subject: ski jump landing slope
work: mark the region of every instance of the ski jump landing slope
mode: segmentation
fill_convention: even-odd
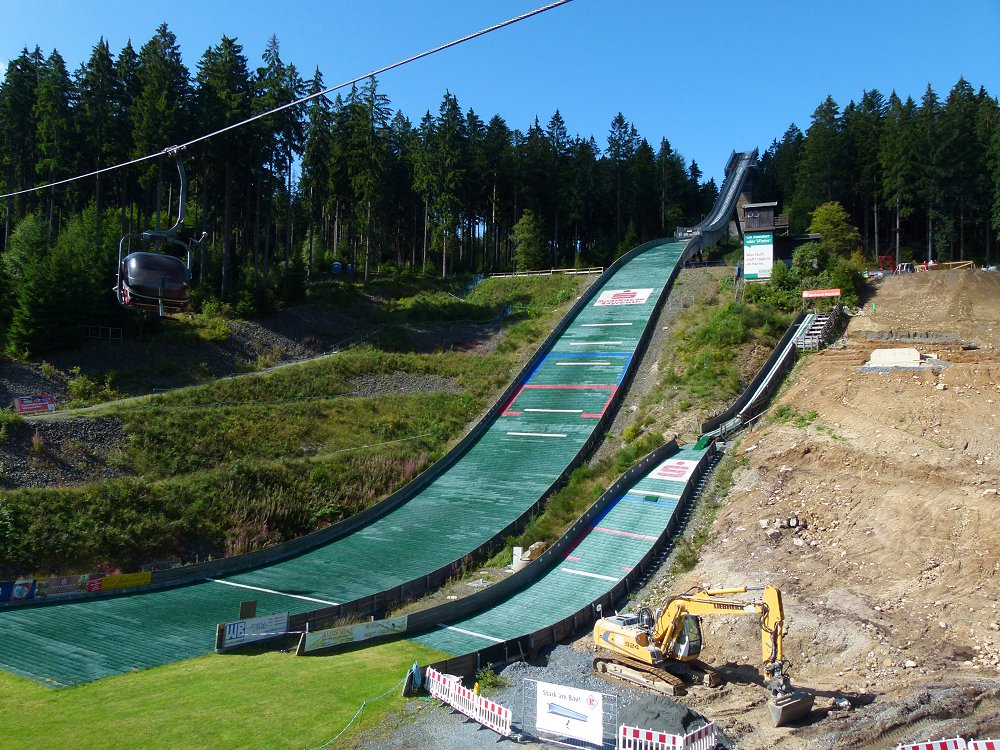
[[[213,650],[216,623],[236,619],[241,600],[257,599],[257,614],[310,611],[388,590],[462,558],[485,543],[528,511],[561,475],[585,445],[624,379],[644,333],[688,247],[682,242],[649,243],[599,281],[588,304],[579,309],[478,440],[442,474],[409,501],[349,535],[294,558],[246,572],[149,593],[0,609],[0,668],[58,687],[197,656]]]

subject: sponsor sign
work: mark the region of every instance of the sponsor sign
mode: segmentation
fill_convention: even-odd
[[[841,297],[841,289],[837,288],[838,289],[803,290],[802,295],[803,299]]]
[[[748,279],[765,279],[770,278],[773,265],[773,232],[744,232],[744,258],[743,262],[744,268],[744,277]]]
[[[96,593],[101,591],[103,587],[103,577],[89,577],[87,583],[87,589],[88,593]]]
[[[224,624],[221,644],[217,650],[225,650],[249,643],[283,635],[287,632],[289,617],[288,611],[267,616],[241,620]]]
[[[105,576],[102,580],[102,590],[106,590],[121,589],[149,585],[153,576],[151,572],[139,572],[117,575]]]
[[[49,597],[79,593],[87,591],[89,575],[73,575],[71,576],[54,576],[39,584],[38,597]]]
[[[36,597],[37,589],[37,585],[35,579],[18,579],[14,580],[0,582],[0,602],[9,602],[14,603],[32,600]]]
[[[668,459],[662,463],[650,474],[650,478],[680,482],[687,482],[697,467],[697,461],[678,459]]]
[[[404,632],[406,631],[408,616],[404,615],[399,617],[361,623],[306,633],[304,639],[303,653],[327,648],[348,643],[352,643]]]
[[[56,407],[54,396],[50,394],[39,394],[16,397],[12,401],[15,411],[19,414],[30,414],[55,411]]]
[[[633,305],[645,304],[654,290],[651,288],[646,289],[638,289],[608,290],[601,293],[594,306],[610,306]]]
[[[576,689],[554,684],[538,682],[536,697],[536,729],[540,732],[545,732],[590,743],[599,747],[603,746],[603,695],[598,692]]]

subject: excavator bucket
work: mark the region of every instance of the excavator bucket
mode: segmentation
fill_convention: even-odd
[[[768,702],[767,708],[775,727],[787,726],[806,716],[812,709],[816,695],[802,691],[795,692],[785,693]]]

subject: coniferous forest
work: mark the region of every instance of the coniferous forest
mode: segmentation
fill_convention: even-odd
[[[182,154],[188,179],[186,234],[208,236],[192,261],[195,301],[221,300],[250,316],[302,298],[304,281],[328,273],[336,260],[366,281],[378,273],[415,272],[445,277],[478,272],[603,265],[640,242],[673,234],[676,226],[697,223],[713,204],[718,187],[661,138],[654,148],[620,112],[611,118],[605,140],[571,134],[557,107],[544,124],[537,118],[523,130],[494,116],[464,110],[451,92],[424,113],[396,112],[374,78],[348,91],[307,101],[191,146]],[[920,102],[871,90],[842,108],[829,96],[816,109],[805,132],[793,124],[761,154],[754,199],[780,201],[796,231],[804,231],[816,206],[838,200],[858,227],[867,257],[894,252],[898,237],[903,257],[995,261],[1000,214],[1000,115],[996,98],[961,79],[942,100],[929,85]],[[187,69],[175,35],[163,23],[147,43],[113,52],[102,38],[74,72],[57,51],[25,50],[8,64],[0,89],[0,195],[145,157],[325,89],[321,71],[306,73],[281,58],[279,40],[272,38],[255,66],[237,40],[224,37]],[[76,324],[118,324],[124,317],[112,294],[121,235],[171,225],[176,218],[178,181],[172,158],[165,156],[54,188],[24,193],[4,200],[0,287],[0,349],[14,355],[42,351],[74,337]]]

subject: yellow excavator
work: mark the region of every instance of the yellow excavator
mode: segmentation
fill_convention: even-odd
[[[655,614],[648,608],[641,608],[637,614],[619,614],[597,620],[593,633],[595,653],[594,668],[597,673],[668,695],[683,695],[686,680],[674,673],[690,675],[693,665],[705,674],[704,683],[714,686],[719,683],[718,674],[708,666],[695,661],[703,649],[701,618],[705,616],[751,614],[759,617],[764,668],[772,698],[766,705],[775,727],[785,726],[807,715],[813,706],[815,695],[791,689],[782,649],[783,612],[780,591],[772,586],[707,590],[695,589],[673,597]],[[740,599],[735,595],[761,591],[760,598]]]

